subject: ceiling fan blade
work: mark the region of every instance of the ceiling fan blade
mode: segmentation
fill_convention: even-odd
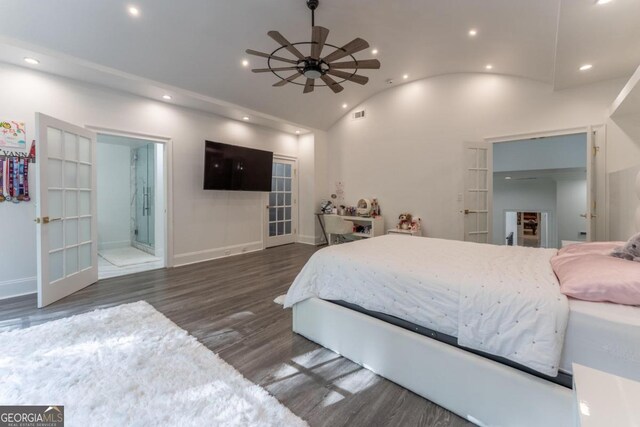
[[[356,38],[327,56],[323,60],[328,63],[344,57],[358,52],[368,48],[369,46],[368,42],[360,38]]]
[[[334,80],[330,77],[326,75],[323,75],[320,77],[323,81],[334,93],[338,93],[342,91],[344,88]]]
[[[308,93],[313,92],[314,88],[314,79],[312,79],[308,78],[305,85],[303,92],[304,93]]]
[[[248,48],[245,52],[248,54],[272,59],[297,65],[298,61],[277,56],[270,55],[270,54],[257,51],[249,49]]]
[[[379,69],[381,65],[377,59],[370,59],[368,60],[350,61],[346,62],[332,63],[329,64],[331,68],[336,69],[347,69],[351,68],[366,69]]]
[[[311,58],[316,60],[320,59],[320,55],[321,53],[329,33],[329,29],[319,26],[314,26],[312,30],[312,35]]]
[[[368,77],[350,73],[336,70],[328,70],[327,73],[346,80],[354,82],[359,84],[364,85],[369,81]]]
[[[252,72],[257,73],[269,72],[274,71],[281,71],[296,70],[299,68],[295,67],[280,67],[276,68],[268,68],[256,69],[252,69]]]
[[[294,80],[300,76],[303,75],[299,72],[298,72],[293,75],[285,79],[281,80],[274,84],[273,85],[274,87],[278,87],[283,86],[288,83]]]
[[[280,44],[291,53],[299,59],[301,60],[305,59],[305,56],[283,36],[277,31],[269,31],[268,34],[270,37]]]

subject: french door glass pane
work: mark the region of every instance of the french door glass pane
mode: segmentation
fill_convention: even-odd
[[[60,130],[52,128],[47,128],[47,143],[48,157],[55,158],[62,158],[62,133]]]
[[[79,270],[81,271],[91,266],[91,248],[92,244],[90,243],[79,246]]]
[[[78,247],[71,247],[65,250],[65,276],[69,276],[78,272]]]
[[[49,216],[53,218],[58,218],[62,217],[63,211],[63,190],[49,190],[48,192],[49,212]]]
[[[91,158],[91,141],[88,139],[83,137],[79,137],[79,161],[87,163],[91,163],[92,159]]]
[[[62,250],[49,254],[49,279],[51,283],[62,278],[64,274],[63,255],[63,250]]]
[[[65,162],[65,178],[64,183],[65,187],[70,188],[76,188],[77,184],[77,163],[73,162]]]
[[[61,249],[64,243],[63,238],[63,226],[62,221],[54,221],[49,224],[49,250],[54,250]]]
[[[78,192],[73,190],[65,190],[65,217],[70,217],[78,215],[78,206],[77,202]]]
[[[64,221],[65,235],[65,245],[67,246],[74,245],[78,243],[78,219],[68,219]]]
[[[48,163],[48,185],[51,187],[58,188],[62,187],[62,161],[55,159],[50,159]]]

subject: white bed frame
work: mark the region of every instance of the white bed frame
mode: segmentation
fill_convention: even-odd
[[[575,424],[575,404],[572,390],[446,344],[338,305],[314,297],[293,305],[293,331],[412,391],[474,423],[483,426],[570,426]]]

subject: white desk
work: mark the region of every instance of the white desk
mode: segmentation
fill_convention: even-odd
[[[356,225],[371,226],[371,233],[357,233],[355,232],[350,235],[360,238],[369,238],[384,235],[384,220],[382,216],[372,217],[348,216],[339,216],[346,221],[351,221]],[[329,216],[326,213],[325,216]]]
[[[397,229],[391,229],[387,230],[387,234],[396,234],[410,236],[415,237],[415,236],[419,237],[423,235],[422,234],[420,229],[416,230],[407,230],[399,229],[395,228]]]
[[[610,426],[621,427],[633,427],[640,426],[640,383],[577,364],[573,364],[574,393],[576,401],[576,425],[582,427],[606,427]]]

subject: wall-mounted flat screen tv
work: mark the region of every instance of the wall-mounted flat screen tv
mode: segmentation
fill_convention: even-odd
[[[205,141],[205,155],[204,190],[211,190],[254,191],[267,192],[271,191],[273,153],[271,152],[210,141]]]

